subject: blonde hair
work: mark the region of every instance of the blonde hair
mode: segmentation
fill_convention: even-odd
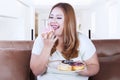
[[[63,36],[64,44],[62,53],[64,57],[64,58],[69,59],[67,60],[74,58],[78,56],[78,49],[77,51],[79,44],[79,42],[76,29],[76,20],[75,13],[73,8],[70,4],[66,3],[59,3],[55,5],[54,5],[50,12],[50,14],[52,10],[56,7],[58,7],[63,11],[64,15],[65,19],[64,17],[65,21],[64,19],[64,25],[63,34],[64,38]],[[51,52],[51,54],[56,50],[55,47],[56,45],[57,47],[57,41]]]

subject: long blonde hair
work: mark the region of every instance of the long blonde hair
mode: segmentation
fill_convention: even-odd
[[[63,38],[64,44],[62,53],[65,59],[69,59],[67,60],[74,58],[78,56],[78,49],[77,51],[79,44],[79,42],[76,29],[76,20],[75,13],[73,8],[70,4],[66,3],[59,3],[55,5],[54,5],[52,9],[51,8],[51,12],[55,7],[59,7],[63,12],[65,17],[64,24],[63,35],[64,37]],[[51,52],[51,54],[56,50],[57,42],[56,43]]]

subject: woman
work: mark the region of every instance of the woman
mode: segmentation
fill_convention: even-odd
[[[32,51],[30,66],[33,72],[37,77],[38,80],[88,80],[88,77],[96,74],[99,70],[99,65],[96,53],[96,51],[95,47],[91,41],[87,37],[80,33],[77,33],[76,30],[76,21],[75,14],[73,8],[70,4],[66,3],[59,3],[55,5],[54,5],[50,12],[49,17],[49,28],[51,28],[47,31],[38,36],[34,43]],[[52,65],[50,61],[61,61],[65,60],[70,60],[83,62],[85,65],[85,70],[79,71],[64,72],[57,70],[56,66],[59,64],[53,63]]]

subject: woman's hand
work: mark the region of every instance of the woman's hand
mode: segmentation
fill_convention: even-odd
[[[86,70],[78,71],[77,73],[84,76],[92,76],[98,73],[99,69],[99,64],[97,54],[96,52],[91,58],[85,61],[84,62],[86,68],[84,69]]]
[[[44,45],[44,47],[52,49],[52,48],[54,45],[57,39],[57,38],[54,34],[54,30],[49,30],[51,31],[45,32],[41,34],[43,39]]]

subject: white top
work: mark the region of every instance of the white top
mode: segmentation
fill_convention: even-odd
[[[88,77],[84,76],[81,76],[76,73],[78,72],[72,71],[67,71],[69,72],[61,71],[57,70],[56,67],[57,66],[59,62],[50,62],[48,65],[47,73],[42,76],[38,76],[38,78],[36,79],[41,80],[88,80]],[[79,51],[79,56],[76,58],[72,59],[72,60],[76,61],[80,60],[78,61],[85,61],[90,58],[91,58],[94,53],[95,53],[96,49],[95,47],[89,38],[84,35],[80,33],[79,33],[78,37],[80,41],[80,45],[78,49]],[[41,35],[39,35],[35,41],[33,46],[32,53],[32,54],[39,55],[42,49],[44,44],[43,45],[43,41]],[[59,51],[55,51],[51,57],[49,59],[50,61],[59,60],[65,60],[65,59],[61,54]]]

